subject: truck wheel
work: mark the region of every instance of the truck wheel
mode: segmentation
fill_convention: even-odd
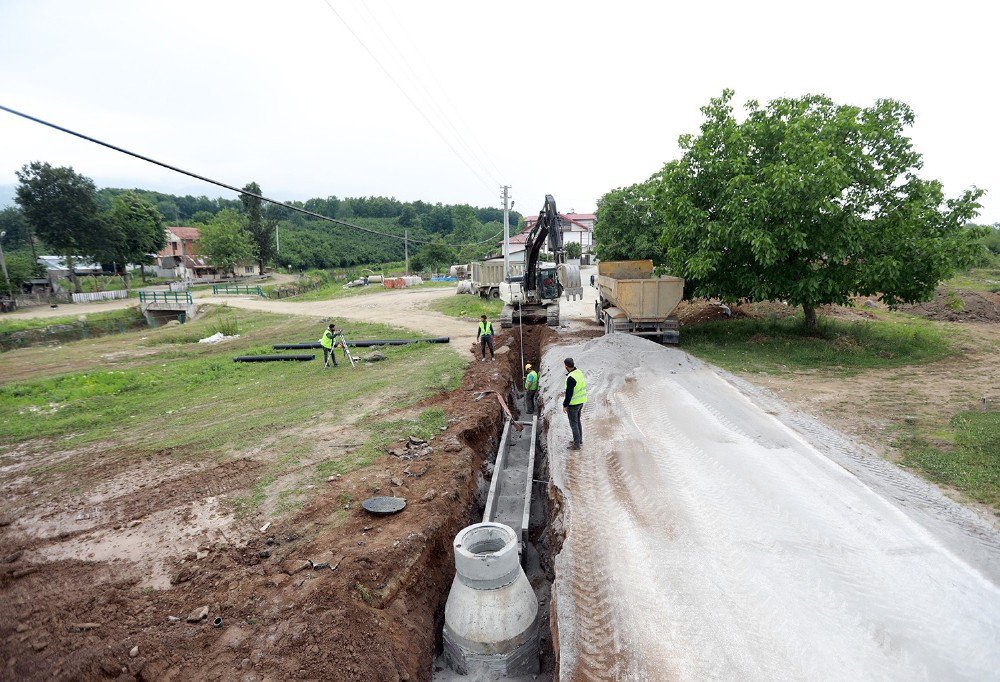
[[[595,302],[595,319],[598,324],[601,324],[600,306],[599,302]]]
[[[493,299],[497,299],[500,297],[499,290],[497,289],[491,289],[489,296],[489,297]]]

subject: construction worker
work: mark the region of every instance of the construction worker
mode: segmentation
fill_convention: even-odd
[[[477,333],[477,338],[480,342],[481,352],[481,362],[485,362],[486,349],[488,344],[491,360],[495,360],[493,339],[494,333],[492,323],[488,320],[486,315],[483,314],[479,323]]]
[[[532,365],[529,363],[524,366],[527,373],[524,380],[524,388],[526,392],[525,402],[526,406],[526,410],[529,415],[534,413],[535,398],[538,390],[538,376],[537,372],[533,370]]]
[[[323,348],[324,356],[324,367],[328,369],[331,365],[331,360],[334,367],[338,366],[335,355],[335,340],[338,333],[335,324],[331,323],[324,333],[319,341]]]
[[[565,358],[564,363],[566,374],[565,386],[566,390],[563,406],[563,412],[567,413],[574,442],[568,447],[572,450],[580,450],[582,445],[582,431],[581,414],[583,406],[587,401],[586,382],[582,372],[576,368],[574,360],[570,358]]]

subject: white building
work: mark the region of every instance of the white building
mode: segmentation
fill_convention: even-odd
[[[594,244],[593,235],[593,230],[596,219],[596,214],[588,214],[568,213],[559,215],[562,230],[564,247],[571,243],[580,243],[583,254],[592,253]],[[538,217],[526,218],[526,231],[530,231]]]

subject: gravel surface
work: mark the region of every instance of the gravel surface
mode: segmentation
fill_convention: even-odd
[[[555,600],[562,679],[996,679],[1000,673],[1000,536],[990,523],[941,495],[936,489],[884,461],[748,383],[730,381],[688,354],[624,334],[549,349],[542,363],[542,391],[550,427],[547,438],[552,479],[563,500],[561,523],[567,536],[556,560]],[[581,452],[566,451],[570,429],[561,411],[562,357],[572,355],[587,378],[590,401],[584,412],[585,445]]]

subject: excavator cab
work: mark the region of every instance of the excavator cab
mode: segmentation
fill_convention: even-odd
[[[538,274],[538,283],[537,290],[541,301],[551,301],[559,299],[560,295],[558,278],[557,277],[557,268],[553,267],[549,268],[540,268]]]

